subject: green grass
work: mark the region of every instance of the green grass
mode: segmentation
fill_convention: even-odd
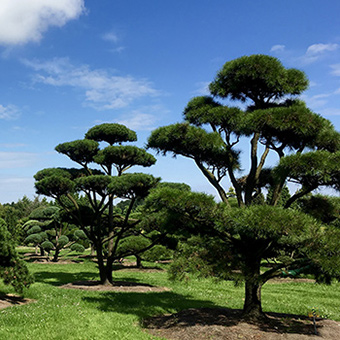
[[[44,264],[28,263],[29,268],[35,276],[36,282],[29,290],[25,291],[25,296],[37,301],[27,305],[8,308],[0,311],[0,339],[34,340],[47,339],[77,339],[81,340],[102,339],[127,339],[131,340],[158,339],[147,334],[140,326],[141,320],[148,316],[166,313],[172,313],[186,308],[209,307],[219,307],[242,308],[243,300],[243,286],[235,287],[232,282],[214,282],[208,279],[200,280],[193,279],[188,282],[169,282],[165,271],[148,272],[127,270],[118,270],[115,274],[116,280],[126,280],[170,287],[171,291],[156,293],[129,293],[84,291],[68,289],[61,289],[59,285],[79,280],[98,279],[96,265],[86,259],[83,263],[67,264]],[[281,284],[266,284],[263,288],[263,307],[265,311],[299,314],[306,315],[311,308],[316,307],[330,318],[336,320],[340,320],[339,306],[340,296],[340,284],[336,283],[330,286],[307,283],[285,283]],[[0,291],[13,293],[10,287],[0,284]]]

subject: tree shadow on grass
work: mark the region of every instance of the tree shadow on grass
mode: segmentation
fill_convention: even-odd
[[[325,323],[321,319],[314,328],[312,321],[308,318],[300,315],[273,313],[267,313],[268,318],[257,321],[246,321],[242,319],[242,310],[238,309],[218,308],[190,308],[171,315],[160,315],[144,319],[143,326],[149,330],[153,335],[162,336],[166,338],[179,339],[187,338],[194,339],[225,339],[225,334],[230,334],[230,339],[243,338],[248,339],[252,338],[271,339],[275,339],[285,335],[287,339],[299,339],[303,336],[303,340],[310,336],[316,335],[319,331],[323,331],[323,327],[327,327],[331,332],[338,331],[338,326],[333,324]]]
[[[152,271],[157,271],[161,272],[166,270],[165,269],[160,267],[161,266],[154,265],[156,266],[146,266],[138,267],[135,265],[126,265],[117,263],[113,264],[113,270],[116,271],[124,270],[131,271],[139,271],[143,272]]]
[[[99,296],[94,297],[85,296],[81,298],[86,302],[92,304],[98,309],[103,312],[114,312],[124,314],[132,314],[137,316],[142,327],[159,332],[164,336],[169,335],[172,331],[185,333],[193,327],[202,327],[207,334],[216,330],[216,326],[226,327],[226,332],[228,327],[235,327],[241,332],[245,329],[253,335],[257,332],[270,333],[274,333],[278,335],[290,333],[298,335],[315,335],[315,330],[311,321],[308,317],[299,315],[272,313],[266,313],[267,319],[253,322],[242,320],[242,310],[225,308],[207,300],[197,300],[188,295],[184,295],[167,291],[165,292],[136,293],[134,292],[125,293],[115,292],[101,292]],[[317,328],[324,327],[320,323]]]
[[[129,292],[101,292],[99,296],[93,297],[86,296],[81,298],[88,303],[93,303],[99,311],[108,312],[113,312],[136,315],[141,321],[145,318],[154,315],[168,313],[173,313],[174,311],[189,308],[197,308],[204,307],[219,308],[213,302],[205,300],[197,300],[188,295],[184,295],[168,291],[162,292],[149,292],[145,293]]]
[[[41,271],[39,272],[35,272],[34,277],[36,282],[44,283],[49,284],[55,286],[60,286],[71,282],[97,279],[97,274],[90,272],[71,273],[63,272],[55,272]]]

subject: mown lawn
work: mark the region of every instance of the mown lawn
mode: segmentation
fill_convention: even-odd
[[[186,308],[215,307],[242,308],[243,300],[243,286],[235,287],[232,282],[216,282],[207,279],[201,280],[193,279],[188,282],[168,282],[166,271],[138,271],[129,269],[116,271],[115,275],[118,280],[125,280],[169,287],[171,291],[156,293],[131,293],[87,291],[60,288],[62,284],[82,280],[98,280],[96,265],[89,261],[83,263],[67,264],[44,264],[28,263],[30,270],[34,273],[36,282],[29,290],[25,291],[25,297],[35,299],[35,303],[22,306],[8,308],[0,311],[0,339],[85,339],[128,339],[132,340],[141,339],[160,339],[151,336],[144,331],[140,325],[142,319],[148,316],[166,313],[172,313]],[[331,319],[340,321],[340,284],[336,283],[330,286],[308,283],[298,283],[266,284],[263,289],[263,309],[268,311],[306,315],[308,311],[314,306]],[[13,293],[10,287],[0,284],[0,291],[6,293]]]

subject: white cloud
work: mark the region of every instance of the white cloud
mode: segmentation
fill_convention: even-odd
[[[119,53],[123,52],[126,48],[123,46],[119,46],[119,47],[111,49],[109,50],[114,53]]]
[[[6,106],[0,105],[0,119],[7,120],[11,120],[16,119],[19,117],[20,113],[19,109],[15,106],[14,105],[10,105]]]
[[[314,44],[308,47],[306,53],[306,55],[314,55],[321,54],[325,52],[329,52],[334,51],[340,46],[337,44],[324,44],[320,43],[318,44]]]
[[[32,176],[30,177],[16,177],[2,176],[0,179],[0,184],[1,188],[0,195],[0,202],[3,203],[17,202],[20,199],[25,195],[30,198],[35,196],[34,184],[34,180]]]
[[[316,95],[312,96],[302,95],[301,98],[302,99],[306,102],[307,106],[314,110],[318,108],[323,107],[329,101],[325,98],[327,98],[331,95],[329,94],[319,94],[321,95]]]
[[[340,94],[340,88],[336,90],[328,93],[323,93],[311,96],[303,95],[301,95],[301,99],[303,99],[307,104],[307,106],[314,110],[318,109],[324,106],[328,103],[328,99],[333,96],[336,95]]]
[[[334,65],[330,65],[331,69],[332,69],[331,74],[336,76],[340,76],[340,64],[332,64]]]
[[[270,52],[281,52],[285,50],[285,45],[278,45],[280,44],[272,46],[272,49],[271,47]]]
[[[333,52],[339,49],[340,45],[335,43],[324,44],[322,43],[317,43],[319,44],[314,44],[309,46],[306,51],[305,54],[300,57],[293,59],[294,62],[298,61],[296,62],[302,63],[302,65],[306,65],[311,64],[319,60],[328,56],[330,52]]]
[[[36,42],[40,41],[44,32],[51,26],[56,26],[60,27],[64,25],[70,20],[78,18],[85,10],[84,4],[84,0],[1,0],[0,9],[0,44],[5,45],[16,45],[24,44],[31,41]]]
[[[131,76],[122,76],[110,74],[108,71],[99,69],[92,70],[88,65],[75,66],[70,63],[68,59],[57,58],[47,62],[35,61],[31,61],[23,60],[24,64],[34,69],[37,73],[34,78],[35,82],[41,83],[54,86],[69,86],[83,90],[85,97],[85,104],[99,110],[116,109],[128,106],[130,103],[139,98],[147,96],[155,96],[159,94],[158,91],[153,88],[151,83],[145,79],[137,79]]]
[[[26,144],[20,143],[2,143],[1,145],[0,143],[0,147],[9,148],[21,148],[27,146]]]
[[[209,86],[210,82],[198,82],[197,84],[196,82],[197,89],[191,93],[194,95],[201,96],[205,96],[210,95]]]
[[[146,113],[139,112],[137,111],[133,111],[132,113],[124,116],[124,119],[118,119],[117,122],[124,125],[133,130],[140,131],[150,131],[156,128],[156,124],[154,123],[158,120],[157,119],[154,115]]]
[[[0,152],[0,169],[23,168],[31,166],[35,164],[37,159],[37,155],[33,153],[25,152]]]
[[[103,40],[109,41],[110,42],[117,43],[119,40],[118,35],[114,32],[112,31],[107,33],[102,36]]]
[[[326,109],[319,110],[319,114],[320,113],[325,116],[340,116],[340,109],[338,108],[324,108]]]

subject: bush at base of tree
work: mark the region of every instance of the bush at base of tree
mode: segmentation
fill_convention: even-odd
[[[28,288],[33,282],[33,277],[29,273],[26,264],[19,257],[16,251],[15,246],[12,240],[12,236],[7,229],[5,221],[2,219],[0,219],[0,276],[3,280],[5,284],[12,285],[17,292],[22,293],[24,288]]]

